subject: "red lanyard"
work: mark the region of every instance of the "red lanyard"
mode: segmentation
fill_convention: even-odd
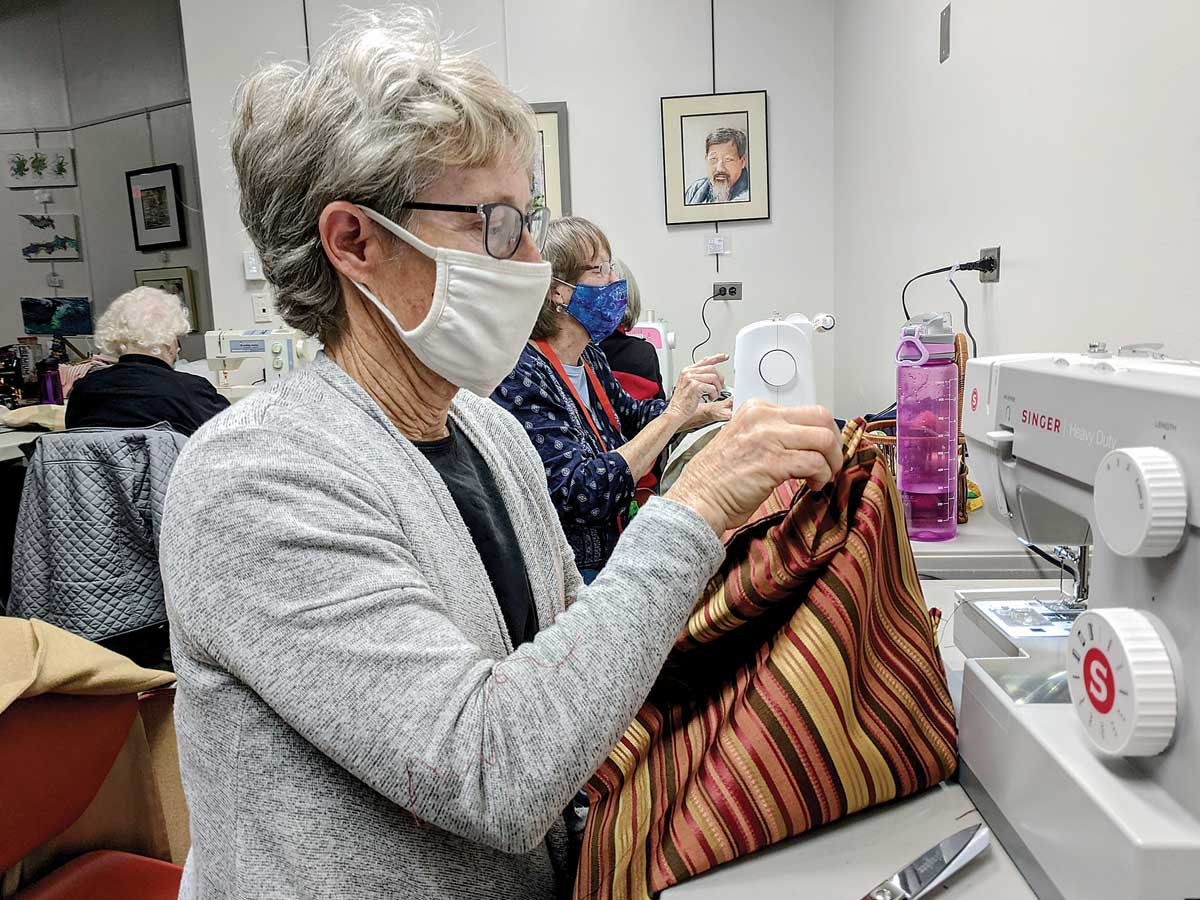
[[[533,342],[535,346],[550,363],[577,403],[594,435],[599,442],[603,452],[608,452],[606,441],[594,422],[588,404],[583,401],[554,350],[546,340],[538,340]],[[601,404],[609,421],[617,432],[621,431],[619,421],[603,386],[590,366],[584,360],[583,365],[587,374],[592,390]]]

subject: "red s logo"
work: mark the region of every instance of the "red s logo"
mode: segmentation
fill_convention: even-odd
[[[971,398],[970,400],[972,413],[978,409],[979,396],[978,389],[973,387],[971,394]]]

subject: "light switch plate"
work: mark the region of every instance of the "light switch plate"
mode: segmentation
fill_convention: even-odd
[[[269,292],[265,291],[251,293],[251,299],[253,307],[255,323],[270,323],[273,319],[273,311],[271,299]]]
[[[55,273],[47,273],[46,278],[46,282],[49,287],[56,288],[62,288],[64,285],[64,280],[62,275]]]
[[[256,251],[251,250],[242,252],[243,257],[244,279],[250,281],[265,280],[262,270],[260,259]]]

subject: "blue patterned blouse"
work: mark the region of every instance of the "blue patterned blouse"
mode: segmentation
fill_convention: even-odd
[[[549,490],[580,569],[600,569],[611,555],[634,494],[635,483],[624,457],[614,451],[664,411],[666,400],[635,400],[620,387],[599,347],[589,343],[581,358],[592,368],[604,388],[620,423],[620,431],[612,426],[602,406],[589,388],[590,412],[609,450],[605,452],[589,427],[569,389],[542,354],[527,344],[514,370],[492,395],[493,399],[520,420],[545,465]]]

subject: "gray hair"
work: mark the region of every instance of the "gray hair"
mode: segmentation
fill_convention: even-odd
[[[739,158],[744,158],[747,152],[748,140],[747,135],[742,130],[726,127],[722,127],[711,132],[706,139],[705,150],[706,155],[712,146],[734,142]]]
[[[628,330],[638,323],[641,316],[641,309],[640,290],[631,270],[622,259],[613,259],[614,268],[619,278],[627,281],[628,297],[626,310],[619,327]]]
[[[111,303],[96,323],[94,337],[98,352],[107,356],[119,356],[131,353],[139,353],[159,356],[174,349],[177,337],[190,331],[189,320],[179,297],[157,288],[141,286],[120,295]]]
[[[324,253],[318,231],[320,212],[336,199],[369,206],[405,226],[412,216],[400,209],[450,167],[481,167],[509,157],[531,168],[536,134],[531,108],[504,85],[482,63],[441,36],[434,14],[421,8],[396,7],[350,15],[310,65],[277,63],[263,68],[243,81],[236,95],[230,145],[241,195],[240,214],[275,289],[277,311],[290,326],[335,344],[346,320],[336,271]]]

